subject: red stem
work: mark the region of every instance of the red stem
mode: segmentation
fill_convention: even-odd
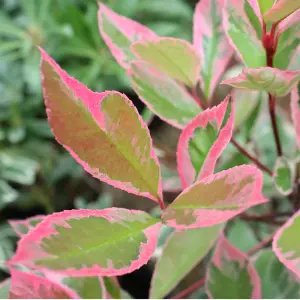
[[[275,141],[278,156],[282,156],[282,149],[280,140],[279,133],[276,120],[276,115],[275,111],[276,103],[276,97],[269,93],[269,112],[271,120],[273,130]]]
[[[240,145],[239,145],[237,141],[232,137],[231,142],[241,153],[247,157],[262,170],[264,171],[271,176],[272,176],[272,171],[266,166],[262,163],[256,158],[250,154],[247,150]]]
[[[254,254],[263,248],[264,248],[269,245],[272,242],[274,235],[273,233],[272,235],[268,237],[259,243],[259,244],[252,248],[248,251],[246,252],[248,256],[250,256]]]
[[[201,279],[190,286],[184,290],[173,297],[169,298],[172,299],[182,299],[190,294],[199,288],[205,285],[205,279]]]

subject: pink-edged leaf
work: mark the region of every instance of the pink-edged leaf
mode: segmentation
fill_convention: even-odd
[[[256,68],[266,66],[266,53],[261,40],[261,29],[262,27],[259,18],[255,12],[255,8],[259,10],[256,2],[254,8],[252,1],[246,0],[242,1],[236,0],[225,0],[225,6],[223,12],[223,26],[226,33],[233,48],[234,48],[241,59],[249,68]]]
[[[202,112],[187,125],[182,132],[178,142],[177,157],[178,171],[184,188],[199,180],[203,179],[207,176],[213,174],[216,163],[218,159],[229,142],[232,136],[234,120],[234,114],[233,103],[229,95],[220,105],[206,110]]]
[[[299,236],[300,228],[300,210],[298,210],[276,233],[274,237],[273,244],[273,250],[281,262],[288,268],[295,273],[299,282],[300,282],[300,234]]]
[[[258,2],[260,9],[261,14],[265,14],[266,12],[270,10],[276,1],[277,0],[259,0],[256,2]]]
[[[141,61],[135,61],[131,63],[131,68],[128,73],[128,74],[131,79],[131,83],[132,87],[146,106],[163,120],[175,127],[181,129],[201,111],[198,104],[195,101],[182,85],[167,75],[159,71],[147,62]]]
[[[289,64],[288,66],[288,70],[295,71],[300,70],[300,43],[299,45],[294,52],[291,59]]]
[[[182,82],[188,86],[193,87],[197,80],[200,69],[200,58],[192,45],[184,40],[172,38],[157,38],[153,39],[144,39],[132,44],[131,48],[132,50],[138,58],[149,63],[162,72],[173,78]]]
[[[20,237],[21,237],[26,234],[38,224],[45,218],[45,215],[38,215],[34,217],[33,217],[23,220],[9,220],[9,223],[10,225],[18,235]]]
[[[7,279],[1,282],[0,283],[0,299],[8,299],[9,292],[11,280],[9,279]]]
[[[255,167],[248,165],[241,165],[207,177],[197,182],[182,192],[167,208],[162,215],[162,221],[167,225],[179,229],[194,228],[210,226],[224,222],[230,219],[253,206],[264,203],[268,200],[263,197],[261,192],[263,183],[262,172]]]
[[[73,210],[56,213],[46,217],[37,227],[32,230],[20,240],[15,256],[11,259],[10,264],[20,264],[30,268],[44,270],[51,270],[65,275],[77,277],[92,276],[116,276],[131,272],[139,268],[148,261],[155,250],[158,232],[161,225],[157,219],[153,218],[145,212],[115,208],[110,208],[102,210]]]
[[[43,80],[43,89],[48,118],[52,131],[58,142],[64,146],[78,163],[82,165],[84,169],[98,179],[128,192],[147,197],[158,202],[162,201],[161,178],[158,160],[153,148],[149,131],[133,104],[124,94],[108,91],[101,93],[93,92],[62,70],[42,49],[41,71]]]
[[[130,47],[132,43],[139,40],[144,38],[148,38],[152,39],[158,36],[148,28],[142,25],[137,22],[127,18],[119,15],[111,10],[103,4],[100,4],[98,13],[98,17],[99,29],[102,37],[109,48],[112,54],[118,62],[123,68],[127,69],[131,60],[135,59],[135,55],[131,51]]]
[[[300,150],[300,83],[297,88],[296,86],[292,91],[291,96],[291,112],[294,125],[296,133],[297,146]]]
[[[268,12],[264,14],[264,18],[265,22],[277,23],[278,22],[284,19],[294,12],[300,8],[300,1],[296,0],[279,0]]]
[[[272,94],[276,96],[284,96],[289,93],[292,88],[300,81],[300,71],[286,71],[268,67],[264,67],[257,69],[244,69],[242,73],[236,77],[229,79],[224,80],[221,84],[226,84],[238,88],[248,90],[255,90],[264,91]]]
[[[278,34],[279,38],[277,47],[276,48],[276,52],[273,59],[274,63],[274,67],[281,69],[295,70],[295,71],[300,69],[299,65],[299,61],[297,61],[297,51],[299,51],[300,38],[300,9],[294,13],[281,22],[278,27]],[[298,59],[299,57],[299,52],[298,53]]]
[[[205,95],[207,99],[211,98],[215,88],[228,63],[232,56],[233,50],[229,43],[222,26],[222,10],[224,6],[224,0],[202,0],[198,2],[195,10],[194,19],[194,27],[193,34],[194,46],[201,59],[200,64],[200,82]]]
[[[11,286],[9,294],[9,299],[78,299],[80,298],[76,293],[66,286],[53,282],[47,279],[33,274],[22,272],[15,269],[11,269]]]
[[[253,264],[245,254],[236,248],[225,238],[223,233],[218,241],[211,263],[208,268],[206,278],[206,291],[210,298],[215,299],[223,298],[228,299],[261,299],[261,284],[259,276]]]
[[[207,254],[208,252],[213,246],[220,233],[223,228],[223,224],[204,228],[191,229],[172,232],[166,241],[163,248],[162,253],[158,261],[157,261],[151,283],[150,295],[150,299],[161,299],[167,295]]]

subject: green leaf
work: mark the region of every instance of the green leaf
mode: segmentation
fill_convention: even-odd
[[[274,184],[277,190],[283,195],[288,195],[293,191],[294,179],[294,169],[290,162],[284,157],[279,157],[276,161],[274,170],[273,175],[274,173],[273,178]]]
[[[238,220],[234,220],[231,225],[228,231],[227,237],[231,244],[233,245],[240,250],[244,252],[248,251],[249,250],[258,244],[258,241],[253,231],[249,225],[246,222]]]
[[[9,296],[10,283],[10,279],[6,279],[5,281],[0,282],[0,299],[9,299],[8,294]]]
[[[18,197],[18,192],[5,182],[6,181],[0,180],[0,209],[4,208],[7,204],[14,202]]]
[[[103,277],[104,283],[106,289],[108,294],[114,299],[120,299],[121,297],[121,291],[119,287],[117,285],[115,281],[117,280],[116,278],[108,277]]]
[[[257,18],[248,0],[243,1],[225,0],[224,19],[224,29],[232,43],[232,44],[239,55],[248,68],[256,68],[266,66],[266,53],[261,41],[260,36],[261,29],[261,24],[258,23]]]
[[[264,13],[264,18],[265,22],[277,23],[279,21],[283,20],[298,9],[300,8],[300,2],[296,0],[279,0],[265,15]]]
[[[100,277],[67,277],[62,280],[62,283],[66,285],[72,289],[83,299],[102,299],[106,298],[104,294],[103,288],[104,286],[103,279]]]
[[[181,85],[174,80],[154,68],[148,63],[141,61],[136,61],[131,64],[131,69],[129,73],[131,80],[132,87],[141,99],[148,107],[152,111],[165,121],[176,127],[181,129],[191,121],[201,110],[194,100]]]
[[[223,226],[224,225],[215,225],[217,226],[202,228],[185,230],[183,231],[177,231],[173,232],[166,242],[161,256],[156,264],[155,270],[152,279],[150,294],[150,299],[158,298],[162,298],[166,296],[180,281],[193,267],[203,259],[215,242]]]
[[[109,208],[102,210],[74,210],[66,211],[50,215],[44,221],[39,224],[20,240],[17,251],[11,262],[13,264],[21,264],[27,267],[35,269],[46,268],[50,270],[56,271],[64,275],[77,277],[106,275],[111,276],[120,275],[131,272],[140,267],[148,261],[155,250],[158,232],[160,227],[159,220],[152,217],[145,212],[115,208]]]
[[[290,273],[288,269],[280,262],[271,249],[265,249],[260,251],[254,263],[256,269],[261,279],[262,299],[300,299],[300,287],[294,275]]]
[[[151,64],[157,68],[157,69],[173,78],[182,82],[191,87],[195,85],[200,69],[200,59],[192,45],[183,40],[171,38],[158,38],[150,40],[146,40],[135,42],[132,46],[132,50],[138,58]]]
[[[260,10],[262,15],[264,14],[271,9],[273,5],[276,1],[277,0],[258,0],[259,6],[260,6]]]

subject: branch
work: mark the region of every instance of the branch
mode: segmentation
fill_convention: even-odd
[[[272,241],[274,237],[275,232],[274,234],[273,232],[273,234],[262,241],[254,247],[247,251],[246,253],[249,257],[250,256],[254,254],[263,248],[267,247]]]
[[[202,279],[198,281],[191,285],[187,288],[173,297],[169,298],[172,299],[182,299],[190,294],[199,288],[204,286],[205,282],[205,279]]]

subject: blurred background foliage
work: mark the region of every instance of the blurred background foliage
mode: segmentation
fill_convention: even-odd
[[[14,251],[17,238],[6,221],[10,219],[21,219],[40,214],[46,214],[66,209],[81,208],[100,209],[113,206],[148,210],[157,215],[157,210],[151,201],[142,199],[113,188],[96,180],[86,173],[54,139],[47,122],[42,96],[39,69],[39,52],[36,46],[41,46],[68,72],[94,91],[117,90],[127,94],[142,114],[144,107],[131,89],[124,70],[117,64],[100,36],[98,29],[96,0],[0,0],[0,171],[0,281],[8,275],[4,262]],[[120,14],[136,20],[149,27],[160,35],[192,40],[193,11],[197,0],[102,0],[102,2]],[[258,104],[247,117],[244,128],[236,133],[237,140],[249,146],[256,154],[260,154],[267,165],[272,168],[276,157],[271,126],[265,126],[268,115],[262,104]],[[177,186],[179,178],[174,178],[176,167],[176,149],[178,134],[177,130],[154,118],[150,125],[150,130],[162,164],[162,174]],[[255,244],[260,237],[254,234],[266,235],[271,229],[263,224],[244,223],[229,228],[238,234],[232,234],[232,241],[238,246],[241,236]],[[248,163],[247,159],[236,151],[234,147],[228,146],[218,169],[226,169],[236,165]],[[293,132],[286,113],[282,109],[281,116],[281,135],[287,150],[292,153],[294,147]],[[271,181],[267,176],[264,187],[266,196],[275,197]],[[150,279],[146,277],[146,286],[140,283],[141,297],[145,297]],[[217,90],[216,94],[220,101],[229,90],[223,86],[223,90]],[[287,201],[281,202],[283,212],[289,209]],[[175,187],[168,200],[173,200],[177,192]],[[162,232],[163,241],[170,232],[166,227],[166,232]],[[247,103],[241,103],[240,110],[245,111]],[[197,297],[203,297],[202,290]],[[271,205],[279,205],[274,200]],[[258,115],[262,115],[257,123]],[[231,65],[236,65],[236,59]],[[136,278],[140,279],[139,273]]]

